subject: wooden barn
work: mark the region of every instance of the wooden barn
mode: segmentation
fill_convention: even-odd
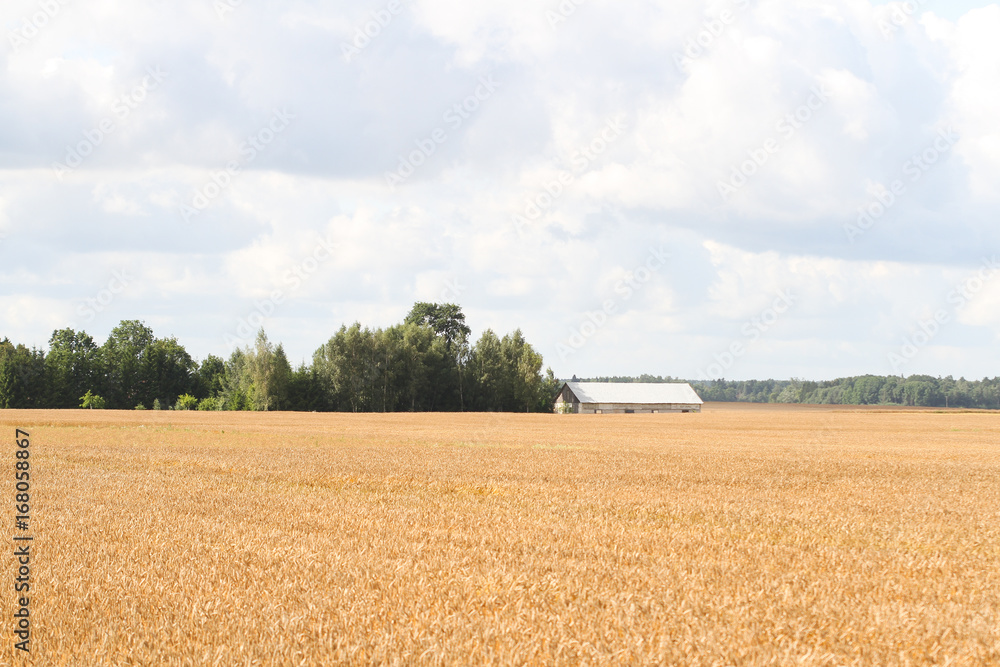
[[[703,402],[692,387],[686,383],[609,383],[587,382],[565,382],[554,404],[556,413],[599,414],[662,413],[682,412],[700,412]]]

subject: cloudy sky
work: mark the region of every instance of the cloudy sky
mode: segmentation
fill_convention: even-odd
[[[399,321],[417,300],[461,303],[474,332],[521,329],[558,375],[659,374],[690,378],[832,378],[856,373],[998,376],[1000,147],[1000,6],[983,2],[832,0],[458,2],[451,0],[329,2],[248,0],[3,1],[0,63],[0,336],[43,348],[56,328],[84,329],[101,343],[120,319],[143,319],[160,336],[177,336],[194,356],[226,355],[260,325],[299,362],[347,322],[386,327]]]

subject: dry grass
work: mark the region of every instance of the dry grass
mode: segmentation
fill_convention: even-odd
[[[41,665],[526,664],[845,665],[996,664],[1000,656],[1000,414],[711,407],[701,415],[516,416],[482,415],[292,415],[78,412],[0,412],[3,429],[29,428],[33,436],[36,534],[33,661],[12,656],[11,557],[4,557],[0,663]],[[0,480],[2,498],[12,498],[11,472]],[[10,545],[11,511],[6,511],[4,538]]]

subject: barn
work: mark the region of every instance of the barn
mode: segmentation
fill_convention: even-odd
[[[601,414],[611,414],[689,412],[700,412],[703,401],[688,383],[614,383],[592,382],[565,382],[554,403],[556,413]]]

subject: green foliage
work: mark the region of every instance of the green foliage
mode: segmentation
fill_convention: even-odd
[[[175,410],[193,410],[198,409],[199,400],[195,396],[188,394],[184,394],[179,396],[175,405]]]
[[[957,407],[987,409],[1000,409],[1000,377],[978,381],[917,375],[908,377],[867,375],[819,382],[794,379],[786,381],[763,380],[728,381],[724,379],[713,381],[690,381],[704,401],[732,402],[867,405],[892,405],[934,407]],[[674,379],[646,375],[639,377],[596,378],[582,381],[639,382],[666,382]]]
[[[148,384],[143,372],[146,350],[154,340],[153,331],[138,321],[123,321],[113,330],[101,350],[102,360],[107,370],[105,388],[109,395],[110,404],[115,408],[121,408],[141,402],[147,403],[151,400],[145,390]]]
[[[49,351],[45,359],[45,369],[48,387],[48,406],[56,408],[70,408],[77,407],[80,394],[98,384],[102,371],[99,347],[88,334],[67,328],[53,332],[49,342]]]
[[[381,412],[398,411],[551,411],[561,383],[550,370],[541,375],[542,359],[519,330],[501,337],[488,329],[473,346],[469,341],[470,331],[458,305],[417,303],[402,323],[382,330],[343,325],[314,355],[311,366],[304,363],[293,371],[282,346],[272,344],[261,329],[253,346],[235,350],[227,361],[210,354],[200,366],[174,338],[158,339],[142,321],[122,321],[100,348],[88,334],[66,328],[52,333],[48,353],[0,340],[0,408],[71,408],[86,402],[86,408],[145,409],[146,405],[205,410],[279,410]],[[922,406],[1000,409],[1000,378],[973,380],[919,376],[902,377],[865,375],[824,382],[760,380],[691,382],[705,401],[721,401]],[[646,374],[636,377],[602,377],[593,381],[630,382],[673,382],[674,378]]]
[[[302,368],[296,375],[297,396],[305,386],[320,390],[323,404],[319,409],[361,412],[482,410],[487,411],[551,411],[558,383],[550,371],[548,379],[541,376],[542,359],[524,339],[520,331],[500,338],[488,330],[474,347],[468,345],[468,328],[458,307],[450,305],[416,304],[404,323],[384,329],[362,328],[360,323],[343,327],[314,354],[311,375]]]
[[[471,409],[478,411],[552,411],[552,403],[558,390],[558,381],[551,375],[545,379],[541,376],[542,358],[525,340],[520,329],[499,339],[492,330],[487,329],[471,351],[467,371]]]
[[[163,404],[169,405],[180,395],[189,393],[194,387],[194,374],[197,366],[191,357],[175,338],[156,339],[145,348],[143,361],[142,376],[144,383],[143,392],[147,401],[151,398],[159,398]]]
[[[214,397],[207,397],[199,401],[197,407],[198,411],[210,411],[221,410],[221,404],[218,398]]]
[[[990,409],[1000,409],[1000,378],[985,378],[981,381],[955,380],[950,376],[943,378],[920,375],[907,377],[866,375],[821,382],[806,382],[794,379],[789,381],[733,381],[691,382],[705,401],[767,402],[773,396],[775,402],[788,402],[818,404],[871,405],[893,405],[931,407],[956,407]]]
[[[123,409],[140,403],[147,405],[156,400],[168,405],[180,395],[194,390],[197,365],[175,338],[157,339],[150,328],[141,322],[133,320],[121,322],[113,331],[99,351],[104,389],[109,397],[109,405],[114,408]]]
[[[288,387],[288,409],[298,411],[318,411],[326,409],[326,405],[323,388],[319,380],[319,376],[315,368],[302,363],[298,368],[293,371],[289,378]]]
[[[459,402],[458,379],[455,357],[448,349],[445,339],[436,335],[430,327],[411,323],[383,329],[363,329],[356,323],[351,328],[343,327],[314,354],[315,381],[322,391],[326,409],[358,412],[425,411],[454,409]]]
[[[248,383],[252,409],[262,411],[282,409],[287,401],[288,385],[291,369],[281,344],[276,347],[269,342],[262,328],[258,333],[254,348],[247,351],[247,362],[245,368]]]
[[[227,361],[210,354],[199,366],[175,338],[157,339],[150,328],[138,320],[122,320],[100,348],[87,333],[65,329],[52,333],[49,355],[4,341],[0,345],[0,407],[73,407],[84,390],[90,397],[87,407],[95,407],[95,390],[108,397],[105,405],[113,408],[158,409],[241,410],[332,410],[361,412],[486,410],[549,411],[560,382],[549,371],[546,377],[541,376],[542,359],[518,331],[500,338],[488,330],[474,347],[469,344],[470,330],[458,305],[417,303],[402,323],[382,330],[343,325],[330,340],[315,352],[312,365],[303,364],[293,371],[282,345],[273,345],[261,329],[253,345],[233,351]]]
[[[409,324],[430,327],[436,335],[442,337],[449,351],[455,346],[466,341],[472,330],[465,324],[465,317],[461,310],[460,306],[453,304],[436,304],[425,302],[417,302],[404,320],[404,324]]]
[[[224,387],[226,370],[225,361],[219,357],[209,354],[194,373],[194,394],[202,398],[217,395],[223,391]]]
[[[89,389],[84,396],[80,397],[80,407],[86,409],[106,409],[106,401],[103,397],[93,394]]]
[[[20,345],[15,346],[5,338],[0,344],[0,408],[17,408],[30,409],[47,407],[46,396],[46,381],[45,356],[43,352]]]
[[[551,368],[547,368],[545,377],[542,381],[539,393],[537,409],[538,412],[549,412],[553,411],[555,401],[558,396],[563,384],[562,381],[556,378]]]

